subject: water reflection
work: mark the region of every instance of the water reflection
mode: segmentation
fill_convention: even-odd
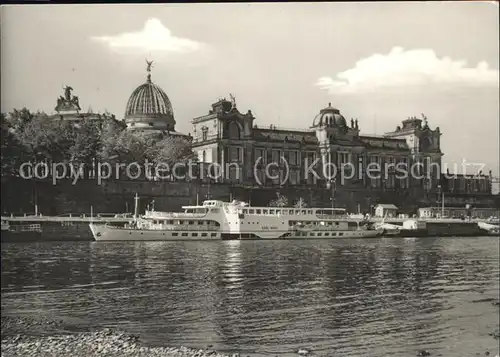
[[[498,298],[498,238],[468,239],[389,239],[340,241],[272,241],[89,243],[67,243],[2,245],[2,314],[33,313],[62,317],[80,329],[102,326],[118,326],[131,332],[138,332],[151,344],[186,345],[203,348],[210,344],[223,351],[239,351],[246,354],[292,356],[299,347],[312,348],[318,356],[390,356],[415,355],[415,350],[424,347],[442,355],[467,356],[497,345],[488,335],[498,322],[495,309],[487,299]]]

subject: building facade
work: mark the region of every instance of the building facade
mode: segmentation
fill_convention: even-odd
[[[429,202],[441,202],[444,193],[446,204],[492,203],[483,199],[491,196],[491,175],[443,175],[441,171],[442,164],[441,133],[439,127],[432,129],[423,113],[422,118],[410,117],[393,131],[380,136],[362,135],[358,120],[347,120],[338,109],[329,104],[314,117],[309,128],[302,130],[284,130],[271,125],[265,128],[258,127],[251,111],[243,113],[238,110],[235,99],[231,96],[230,100],[223,98],[214,103],[207,114],[193,119],[193,135],[192,146],[200,162],[212,171],[205,176],[208,180],[228,183],[248,188],[267,187],[304,187],[330,189],[334,191],[381,192],[393,192],[393,197],[399,195],[411,195],[415,200],[421,198]],[[217,167],[218,172],[213,172],[212,167]],[[393,203],[381,202],[378,198],[375,203]]]
[[[360,134],[359,121],[351,119],[349,124],[339,110],[329,105],[319,111],[312,121],[310,128],[301,131],[281,130],[272,125],[268,128],[259,128],[254,123],[255,119],[250,110],[243,115],[236,107],[235,100],[222,99],[213,104],[209,114],[193,119],[193,147],[200,161],[208,164],[215,163],[223,169],[222,179],[233,183],[269,185],[313,185],[328,186],[333,185],[369,187],[377,189],[405,189],[413,186],[426,187],[430,190],[439,184],[438,175],[442,154],[440,146],[440,129],[431,130],[426,123],[422,127],[422,120],[413,118],[403,121],[403,127],[383,136],[368,136]],[[399,169],[408,168],[415,163],[422,163],[417,168],[416,175],[404,175]],[[266,178],[265,165],[273,166],[268,168],[269,174]],[[306,169],[313,164],[314,171]],[[382,170],[378,175],[373,173],[378,169]],[[430,170],[431,175],[423,175]],[[420,180],[419,176],[427,176]]]

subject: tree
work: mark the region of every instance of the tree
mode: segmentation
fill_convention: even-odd
[[[46,114],[42,112],[38,111],[37,113],[32,113],[25,107],[19,110],[14,108],[13,111],[8,114],[7,118],[6,118],[8,122],[11,129],[15,132],[22,132],[25,126],[30,123],[33,119],[39,116],[46,116]]]
[[[68,149],[69,161],[73,163],[83,163],[88,165],[92,164],[92,160],[98,157],[102,143],[101,142],[101,129],[98,121],[91,120],[85,120],[77,127],[73,127],[74,132],[73,133],[72,141]]]
[[[66,142],[68,137],[72,135],[69,133],[63,133],[66,128],[60,121],[49,121],[40,116],[32,119],[23,126],[22,130],[15,131],[17,137],[20,143],[25,149],[28,155],[28,159],[34,161],[43,161],[44,159],[55,160],[59,159],[64,154],[62,150],[62,144]]]
[[[303,208],[307,207],[307,205],[305,201],[301,196],[296,202],[294,205],[295,208]]]
[[[272,207],[284,207],[288,206],[288,199],[287,197],[282,195],[278,192],[276,194],[277,197],[269,202],[269,206]]]
[[[22,162],[24,155],[24,151],[22,146],[19,142],[14,134],[12,129],[4,114],[0,114],[1,128],[0,140],[1,142],[0,154],[1,158],[1,176],[12,176],[16,174]]]
[[[100,144],[101,144],[97,157],[102,161],[113,161],[112,157],[116,156],[116,150],[118,139],[126,128],[125,122],[112,119],[106,119],[102,125],[100,133]]]
[[[167,136],[161,140],[156,143],[154,153],[152,158],[155,164],[164,163],[171,167],[176,164],[187,164],[190,160],[194,160],[195,158],[194,152],[192,150],[189,141],[182,137],[172,136]]]
[[[57,163],[85,164],[88,169],[94,160],[102,162],[125,164],[136,163],[143,166],[146,162],[154,164],[164,163],[171,169],[175,163],[184,164],[195,158],[189,142],[186,138],[151,131],[135,132],[125,130],[126,126],[123,121],[117,121],[113,116],[105,117],[100,120],[92,120],[84,119],[77,123],[65,120],[51,119],[41,112],[32,114],[28,109],[24,108],[20,110],[15,110],[7,116],[2,115],[2,174],[9,174],[16,166],[12,160],[38,162],[51,161]]]

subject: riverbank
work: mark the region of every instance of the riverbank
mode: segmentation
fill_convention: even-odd
[[[29,337],[19,335],[2,339],[1,348],[1,355],[4,357],[27,357],[31,356],[64,357],[72,356],[73,357],[102,355],[112,357],[144,356],[159,357],[232,357],[240,356],[238,354],[228,355],[218,353],[214,351],[206,351],[182,347],[153,347],[141,346],[137,336],[106,330],[97,332],[73,334],[48,337]]]
[[[187,357],[240,357],[240,354],[224,354],[209,350],[194,349],[186,347],[150,347],[142,344],[138,336],[108,329],[92,332],[85,332],[69,334],[60,334],[53,336],[28,336],[20,332],[29,326],[39,331],[43,326],[55,328],[63,322],[47,319],[2,317],[2,330],[1,353],[2,357],[28,357],[32,356],[49,357],[84,357],[101,355],[111,357]]]

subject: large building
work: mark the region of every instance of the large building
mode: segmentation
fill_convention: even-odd
[[[439,127],[432,129],[423,113],[422,118],[410,117],[393,131],[381,136],[370,136],[361,134],[359,120],[347,120],[341,112],[330,103],[312,118],[310,128],[302,130],[284,130],[271,125],[265,128],[258,127],[250,110],[243,114],[237,109],[235,100],[231,95],[231,100],[221,99],[212,105],[208,114],[192,119],[193,135],[192,146],[200,161],[209,166],[217,166],[219,171],[210,173],[215,176],[215,181],[227,182],[244,187],[304,187],[363,192],[392,192],[396,195],[412,193],[413,197],[424,197],[431,201],[439,201],[442,193],[446,193],[446,202],[453,204],[462,204],[481,201],[481,196],[491,196],[491,174],[465,175],[441,175],[441,162],[443,154],[441,148],[441,133]],[[404,174],[396,168],[406,168],[408,175]],[[382,171],[377,174],[376,166]],[[337,171],[334,178],[332,169]],[[310,165],[316,163],[311,171]]]
[[[354,168],[355,172],[345,172],[343,184],[367,186],[375,188],[406,188],[416,185],[425,185],[430,189],[438,184],[436,172],[430,176],[430,180],[417,180],[395,174],[395,164],[408,165],[414,162],[421,162],[422,172],[427,172],[428,168],[436,170],[441,164],[440,134],[439,127],[432,131],[425,120],[424,126],[421,119],[411,118],[403,121],[403,126],[383,136],[366,136],[361,134],[358,121],[350,119],[350,124],[341,113],[330,104],[324,108],[313,118],[310,128],[302,131],[281,130],[272,125],[268,128],[259,128],[254,123],[255,119],[250,110],[245,114],[239,113],[234,100],[222,99],[213,104],[209,114],[193,119],[193,147],[200,161],[208,163],[216,163],[225,170],[230,169],[222,177],[232,182],[251,184],[257,180],[264,185],[288,184],[293,185],[327,185],[333,180],[338,184],[341,179],[340,170],[341,166]],[[367,170],[370,162],[382,167],[389,166],[387,175],[368,175]],[[265,174],[265,165],[273,163],[280,164],[276,169],[282,174],[270,180]],[[315,169],[317,175],[305,169],[316,160]],[[329,168],[338,170],[335,179]]]
[[[265,127],[258,127],[250,109],[245,113],[240,112],[232,95],[230,100],[223,98],[212,104],[208,114],[192,119],[193,133],[187,135],[177,132],[172,104],[167,95],[151,78],[151,62],[147,62],[147,80],[133,91],[126,105],[124,119],[128,131],[145,132],[182,137],[190,140],[199,160],[214,177],[207,180],[250,189],[267,188],[302,188],[350,192],[343,201],[369,201],[362,203],[365,207],[377,203],[391,203],[394,198],[408,197],[408,200],[424,199],[430,204],[440,202],[444,193],[447,205],[460,206],[467,203],[491,205],[491,175],[442,175],[441,162],[443,154],[441,146],[441,133],[439,127],[432,129],[424,115],[420,118],[412,117],[406,119],[393,131],[380,136],[362,135],[358,120],[347,120],[340,110],[329,104],[315,115],[311,115],[310,126],[301,130],[284,130],[270,124]],[[71,96],[72,87],[66,87],[64,96],[59,97],[55,117],[76,121],[102,119],[103,114],[81,113],[78,97]],[[379,193],[392,193],[392,196],[373,196]],[[400,168],[407,169],[404,175]],[[213,173],[214,165],[218,170]]]

